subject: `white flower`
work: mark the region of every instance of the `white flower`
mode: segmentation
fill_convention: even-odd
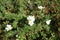
[[[46,23],[48,26],[50,24],[51,20],[47,20]]]
[[[9,31],[10,30],[12,29],[12,26],[8,24],[7,23],[5,30]]]
[[[38,6],[38,8],[42,10],[43,9],[46,7]]]
[[[35,16],[29,16],[27,17],[28,23],[31,27],[33,25],[35,20]]]

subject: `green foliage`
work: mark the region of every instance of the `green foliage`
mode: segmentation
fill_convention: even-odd
[[[0,40],[60,40],[60,8],[59,3],[60,5],[60,0],[4,0],[0,0]],[[30,26],[28,25],[27,16],[29,16],[30,15],[34,15],[35,16],[35,20],[34,25]],[[11,24],[13,28],[12,30],[8,31],[5,30],[5,28],[7,24]],[[38,9],[38,6],[43,6],[46,8],[42,10]],[[46,22],[47,20],[51,19],[51,21],[50,25],[47,25]],[[28,1],[32,2],[30,3],[28,3]],[[17,37],[15,36],[18,35]]]

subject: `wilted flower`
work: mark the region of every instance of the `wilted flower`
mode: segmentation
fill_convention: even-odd
[[[38,6],[38,8],[42,10],[43,9],[46,7]]]
[[[47,20],[46,23],[48,26],[50,24],[51,20]]]
[[[33,25],[35,20],[35,16],[29,16],[27,17],[28,23],[31,27]]]
[[[7,23],[5,30],[9,31],[10,30],[12,29],[12,26],[8,24]]]

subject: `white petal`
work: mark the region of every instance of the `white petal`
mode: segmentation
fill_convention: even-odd
[[[10,27],[12,26],[8,24],[5,26]]]
[[[18,35],[15,36],[18,37]]]
[[[29,21],[35,21],[35,16],[28,16],[27,19]]]
[[[42,9],[46,7],[38,6],[38,8],[42,10]]]
[[[47,20],[46,23],[48,26],[50,24],[51,20]]]
[[[10,29],[12,29],[12,27],[7,27]]]
[[[31,26],[35,23],[31,21],[30,20],[28,24]]]
[[[11,30],[10,29],[9,30],[6,26],[5,30],[7,31]]]

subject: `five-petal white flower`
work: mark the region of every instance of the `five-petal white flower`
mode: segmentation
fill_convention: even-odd
[[[8,31],[12,29],[13,27],[11,25],[7,24],[5,30]]]
[[[33,25],[35,20],[35,16],[29,16],[27,17],[28,23],[31,27]]]
[[[51,20],[47,20],[46,23],[48,26],[50,24]]]

